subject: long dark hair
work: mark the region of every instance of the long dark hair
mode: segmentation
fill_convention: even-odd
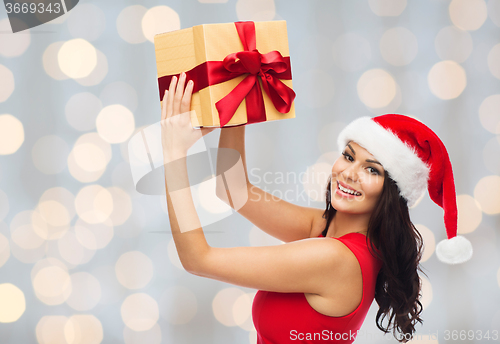
[[[385,172],[384,184],[379,201],[370,218],[367,233],[367,242],[370,238],[370,252],[381,260],[383,264],[376,281],[375,298],[379,306],[376,318],[377,327],[385,333],[392,331],[395,338],[400,342],[405,343],[412,338],[417,322],[424,323],[420,317],[423,307],[419,300],[421,288],[420,278],[416,270],[422,271],[419,265],[423,251],[423,239],[411,221],[406,200],[399,195],[399,190],[394,180]],[[336,209],[331,206],[331,177],[329,177],[326,193],[326,209],[322,217],[327,219],[325,230],[321,233],[326,236],[330,224],[336,213]],[[382,323],[386,317],[388,321],[386,328]],[[380,253],[374,250],[374,246]]]

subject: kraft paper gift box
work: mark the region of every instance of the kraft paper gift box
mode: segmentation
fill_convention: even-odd
[[[291,72],[286,25],[286,21],[272,21],[268,22],[242,22],[222,24],[207,24],[156,35],[154,39],[160,96],[161,102],[172,77],[177,76],[182,72],[186,72],[188,80],[194,80],[194,88],[191,106],[191,120],[193,127],[213,127],[230,126],[293,118],[295,114],[293,102],[295,95],[292,89]]]

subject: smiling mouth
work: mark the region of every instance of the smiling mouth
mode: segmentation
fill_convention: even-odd
[[[358,192],[350,189],[344,188],[337,180],[337,189],[341,191],[342,193],[353,196],[361,196],[361,193]]]

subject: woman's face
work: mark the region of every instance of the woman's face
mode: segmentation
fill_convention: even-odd
[[[368,151],[357,144],[353,140],[346,145],[341,157],[339,157],[332,167],[331,192],[331,204],[337,211],[355,214],[371,214],[375,208],[382,191],[385,176],[385,172],[382,166]]]

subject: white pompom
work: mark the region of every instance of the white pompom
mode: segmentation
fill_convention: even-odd
[[[472,245],[469,240],[462,236],[456,236],[451,239],[447,239],[440,241],[436,247],[436,254],[439,260],[444,263],[449,264],[459,264],[469,260],[472,256],[473,248],[472,250]]]

